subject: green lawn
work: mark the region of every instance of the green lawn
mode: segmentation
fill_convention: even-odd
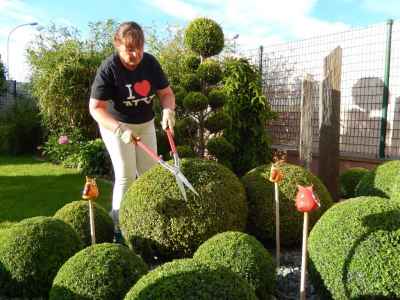
[[[56,165],[50,163],[37,160],[31,157],[20,157],[0,156],[0,223],[7,221],[14,222],[29,217],[42,215],[47,216],[53,215],[56,211],[67,203],[76,200],[80,200],[85,181],[84,175],[80,174],[75,169],[69,169]],[[111,206],[112,183],[97,178],[100,196],[96,201],[100,204],[108,211]]]

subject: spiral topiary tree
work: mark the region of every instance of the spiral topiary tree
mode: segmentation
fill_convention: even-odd
[[[192,259],[180,259],[165,264],[155,269],[144,276],[133,286],[124,299],[127,300],[184,300],[188,299],[205,300],[218,300],[222,299],[239,300],[256,300],[257,298],[251,286],[243,279],[228,269],[220,267],[212,267],[200,263]]]
[[[345,199],[354,197],[355,195],[355,190],[357,186],[361,180],[363,176],[369,172],[369,170],[365,168],[359,167],[353,167],[355,168],[350,168],[340,174],[339,181],[340,196]]]
[[[191,183],[199,194],[198,197],[187,189],[187,200],[184,200],[172,174],[159,165],[152,168],[139,177],[130,187],[125,194],[120,210],[120,224],[122,232],[128,244],[147,261],[151,261],[154,256],[163,259],[190,257],[201,243],[217,233],[230,230],[237,231],[244,231],[247,215],[247,206],[244,188],[238,178],[228,169],[217,162],[197,159],[183,159],[181,169],[183,173]]]
[[[316,194],[319,198],[321,203],[321,207],[310,214],[309,225],[310,229],[319,218],[333,203],[331,196],[321,181],[307,170],[299,166],[286,163],[284,163],[279,166],[284,175],[282,180],[279,184],[280,218],[281,244],[286,246],[298,244],[300,243],[302,235],[303,215],[296,209],[294,200],[298,189],[297,185],[312,185]],[[248,201],[249,213],[247,227],[246,231],[255,236],[259,240],[267,243],[275,240],[274,188],[274,184],[268,180],[272,163],[260,166],[252,170],[242,177],[242,182],[245,187]]]
[[[275,292],[276,279],[275,270],[275,264],[270,254],[259,241],[252,236],[241,232],[224,232],[214,236],[205,242],[198,248],[193,257],[196,261],[212,266],[216,266],[220,265],[229,269],[247,281],[254,289],[259,299],[271,299],[271,295]]]
[[[84,245],[87,246],[91,245],[90,223],[88,202],[83,200],[79,201],[74,201],[65,205],[65,206],[61,208],[55,213],[54,217],[60,219],[74,228]],[[112,242],[113,239],[114,229],[113,221],[105,209],[93,202],[95,219],[96,241],[97,243],[108,242]]]
[[[54,300],[83,299],[87,300],[91,299],[96,300],[102,299],[106,300],[111,299],[122,299],[133,284],[135,284],[140,277],[147,273],[148,267],[140,257],[126,247],[118,244],[103,243],[88,247],[77,253],[66,262],[59,270],[53,282],[49,299]]]
[[[398,203],[389,199],[377,197],[357,197],[336,204],[325,213],[313,228],[309,237],[310,276],[314,285],[320,293],[323,299],[400,299],[400,281],[399,277],[400,263],[400,207]]]
[[[53,279],[57,273],[58,269],[63,265],[66,260],[80,250],[83,246],[74,230],[68,225],[61,220],[49,217],[34,217],[22,221],[6,229],[0,231],[0,296],[29,298],[42,297],[47,298]]]

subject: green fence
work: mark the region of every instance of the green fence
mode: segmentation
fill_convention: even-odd
[[[305,75],[314,82],[313,94],[314,104],[313,113],[313,152],[318,153],[318,115],[319,87],[323,74],[323,60],[335,47],[342,47],[341,110],[340,155],[359,158],[384,158],[391,159],[400,157],[400,21],[391,21],[363,28],[276,45],[262,47],[245,53],[260,69],[263,76],[263,88],[274,110],[279,113],[279,117],[268,126],[275,146],[290,149],[297,149],[299,144],[301,83]]]

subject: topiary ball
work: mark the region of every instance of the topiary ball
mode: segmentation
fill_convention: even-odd
[[[90,225],[89,206],[88,201],[81,200],[79,201],[74,201],[65,205],[65,206],[61,208],[55,213],[54,217],[59,219],[72,226],[85,246],[91,246],[91,240]],[[104,208],[92,201],[95,219],[95,233],[97,243],[108,242],[113,242],[114,228],[112,219]]]
[[[201,60],[199,56],[198,55],[190,54],[183,57],[183,61],[184,69],[188,72],[194,73],[198,68],[201,62]]]
[[[202,111],[206,109],[208,105],[208,100],[206,96],[199,92],[189,92],[184,99],[183,104],[184,108],[189,111],[192,112],[198,112]]]
[[[202,264],[192,259],[181,259],[167,263],[155,269],[144,276],[133,286],[124,299],[129,300],[185,300],[189,299],[204,300],[218,300],[222,299],[239,300],[256,300],[257,298],[253,290],[246,281],[239,276],[227,269],[220,267],[212,267]]]
[[[226,100],[226,95],[223,89],[219,88],[212,88],[208,95],[209,103],[209,104],[211,107],[211,108],[215,109],[219,108],[223,106]]]
[[[219,54],[222,50],[224,46],[224,35],[221,27],[214,21],[210,19],[206,18],[197,18],[192,21],[188,26],[185,31],[184,36],[184,42],[189,49],[205,58],[215,55]]]
[[[209,85],[214,85],[221,81],[222,77],[222,70],[218,62],[210,59],[208,59],[199,65],[197,72],[197,74],[201,80]]]
[[[400,299],[400,206],[395,202],[381,197],[358,197],[336,204],[324,214],[311,231],[309,239],[310,274],[314,284],[323,296],[322,299]]]
[[[331,196],[324,185],[318,178],[302,167],[293,164],[283,163],[280,168],[284,175],[283,179],[279,184],[280,220],[280,240],[281,244],[286,246],[300,244],[302,237],[303,214],[297,211],[295,204],[295,198],[299,185],[307,186],[312,184],[315,192],[319,198],[321,203],[321,207],[309,214],[309,228],[312,228],[313,225],[319,218],[333,203]],[[256,168],[250,171],[242,177],[242,181],[245,187],[248,200],[249,212],[247,227],[247,232],[257,237],[258,240],[265,242],[275,241],[275,211],[274,184],[268,180],[271,168],[271,164],[267,164]]]
[[[355,196],[355,191],[356,187],[364,175],[369,172],[369,170],[365,168],[359,167],[354,167],[348,169],[340,174],[339,179],[339,183],[340,193],[341,197],[346,198],[351,198]]]
[[[0,296],[35,298],[36,297],[47,297],[52,282],[58,270],[68,258],[81,249],[83,246],[74,230],[68,225],[62,221],[51,217],[40,217],[26,219],[0,232]]]
[[[126,247],[118,244],[104,243],[88,247],[77,253],[72,257],[61,267],[54,280],[50,294],[49,300],[86,299],[122,299],[129,290],[132,285],[135,284],[140,277],[147,273],[148,267],[141,258]]]
[[[247,281],[254,289],[259,299],[271,299],[271,295],[275,292],[276,285],[275,264],[270,254],[259,241],[252,236],[241,232],[224,232],[214,236],[202,244],[195,253],[193,258],[201,263],[212,266],[216,266],[220,265],[229,269]]]
[[[244,188],[234,173],[216,162],[198,159],[181,159],[181,171],[199,194],[199,197],[186,188],[187,200],[184,199],[172,174],[159,165],[152,168],[139,177],[130,187],[125,194],[120,211],[120,225],[124,236],[128,243],[132,247],[147,260],[151,260],[155,256],[162,258],[168,258],[187,257],[191,256],[201,243],[217,233],[230,230],[243,231],[245,227],[247,215],[247,206]]]
[[[184,74],[182,77],[181,82],[181,86],[187,91],[200,91],[201,89],[201,82],[199,78],[196,74],[190,74]]]
[[[396,181],[400,180],[399,173],[400,175],[400,160],[394,160],[382,164],[378,166],[374,169],[363,176],[360,181],[355,190],[355,196],[377,196],[386,198],[390,198],[392,194],[392,190],[395,185]]]
[[[220,137],[214,137],[209,139],[207,143],[207,149],[210,154],[214,156],[220,161],[230,161],[232,158],[234,152],[234,148],[232,144],[227,141],[223,136],[218,136]]]
[[[193,149],[188,145],[178,145],[180,146],[176,146],[177,152],[179,153],[179,157],[181,158],[186,157],[192,157],[192,158],[196,157],[196,155]]]
[[[230,116],[226,113],[222,111],[217,111],[208,116],[204,123],[204,127],[212,133],[216,133],[230,126],[232,122],[232,120]]]

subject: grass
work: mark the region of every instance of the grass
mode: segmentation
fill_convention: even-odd
[[[60,208],[71,201],[80,200],[85,181],[85,177],[76,170],[37,160],[31,157],[20,157],[0,156],[0,223],[15,222],[30,217],[42,215],[43,216],[51,216]],[[97,178],[100,195],[96,201],[108,211],[111,206],[112,183]]]

